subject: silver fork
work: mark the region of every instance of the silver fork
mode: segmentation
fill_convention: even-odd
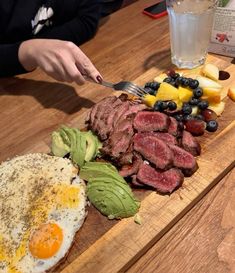
[[[103,85],[103,86],[111,88],[118,91],[125,91],[129,93],[138,97],[142,98],[147,94],[148,94],[146,90],[142,87],[139,86],[134,83],[127,81],[123,81],[113,84],[115,83],[111,83],[103,80],[98,83],[98,84]]]

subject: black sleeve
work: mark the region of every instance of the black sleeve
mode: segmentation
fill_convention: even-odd
[[[95,35],[100,17],[101,9],[101,5],[99,0],[83,0],[79,6],[77,10],[77,16],[71,20],[63,24],[41,31],[35,38],[44,38],[57,39],[71,41],[78,45],[82,44],[91,38]]]
[[[23,67],[19,61],[18,56],[18,50],[21,42],[13,44],[1,44],[0,47],[0,77],[6,77],[27,72]]]

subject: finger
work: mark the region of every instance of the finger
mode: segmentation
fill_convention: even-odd
[[[66,64],[65,68],[67,73],[71,79],[73,81],[80,85],[84,84],[85,82],[85,80],[83,76],[79,70],[74,62],[74,61],[70,60],[72,61],[66,62]]]
[[[75,56],[75,60],[77,68],[79,69],[80,73],[87,76],[93,80],[93,81],[98,82],[99,82],[98,78],[101,78],[102,80],[102,77],[98,70],[95,67],[87,56],[78,48],[77,52]]]

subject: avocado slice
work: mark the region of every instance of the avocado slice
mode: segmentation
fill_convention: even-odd
[[[64,143],[64,142],[59,132],[55,131],[52,134],[52,141],[51,150],[53,154],[54,155],[59,157],[63,157],[70,152],[70,147]]]
[[[91,131],[87,131],[89,132],[84,133],[86,140],[87,149],[86,147],[85,161],[87,162],[90,161],[96,156],[97,152],[98,144],[98,140],[96,136],[95,137]]]

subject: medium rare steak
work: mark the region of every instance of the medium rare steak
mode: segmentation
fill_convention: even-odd
[[[139,169],[139,171],[137,175],[137,182],[140,182],[146,185],[150,186],[154,188],[158,191],[162,193],[170,193],[174,191],[177,188],[182,185],[182,184],[184,177],[182,173],[179,169],[173,168],[163,172],[158,171],[150,166],[146,164],[142,164]]]
[[[137,154],[136,153],[133,160],[133,164],[123,165],[119,172],[120,175],[124,177],[127,177],[132,175],[137,174],[138,171],[140,166],[143,162],[142,157]]]
[[[178,123],[176,119],[172,117],[170,117],[170,124],[168,129],[168,133],[176,137],[180,135],[180,131],[178,125]]]
[[[196,138],[194,138],[190,132],[184,130],[183,133],[182,137],[182,141],[181,143],[183,148],[194,156],[196,156],[200,155],[201,151],[201,147],[199,143]]]
[[[168,116],[164,114],[159,112],[142,111],[137,113],[135,118],[134,121],[134,128],[138,131],[142,132],[153,131],[167,131],[170,123],[170,120]]]
[[[198,166],[196,160],[193,156],[193,155],[181,148],[175,145],[169,145],[170,148],[173,153],[173,165],[178,168],[182,169],[182,170],[186,177],[187,176],[191,176],[198,168]]]
[[[130,105],[129,109],[128,110],[124,115],[124,117],[126,117],[132,114],[135,114],[148,108],[147,107],[145,104],[141,103],[139,104]]]
[[[158,168],[163,169],[167,169],[171,167],[173,162],[173,153],[172,153],[170,148],[168,147],[166,143],[154,136],[148,135],[144,133],[136,133],[133,139],[134,146],[134,150],[138,152],[146,159],[153,163]]]
[[[177,139],[172,135],[168,133],[160,132],[145,132],[141,133],[144,134],[146,136],[153,136],[161,140],[167,144],[179,145],[178,144]]]

